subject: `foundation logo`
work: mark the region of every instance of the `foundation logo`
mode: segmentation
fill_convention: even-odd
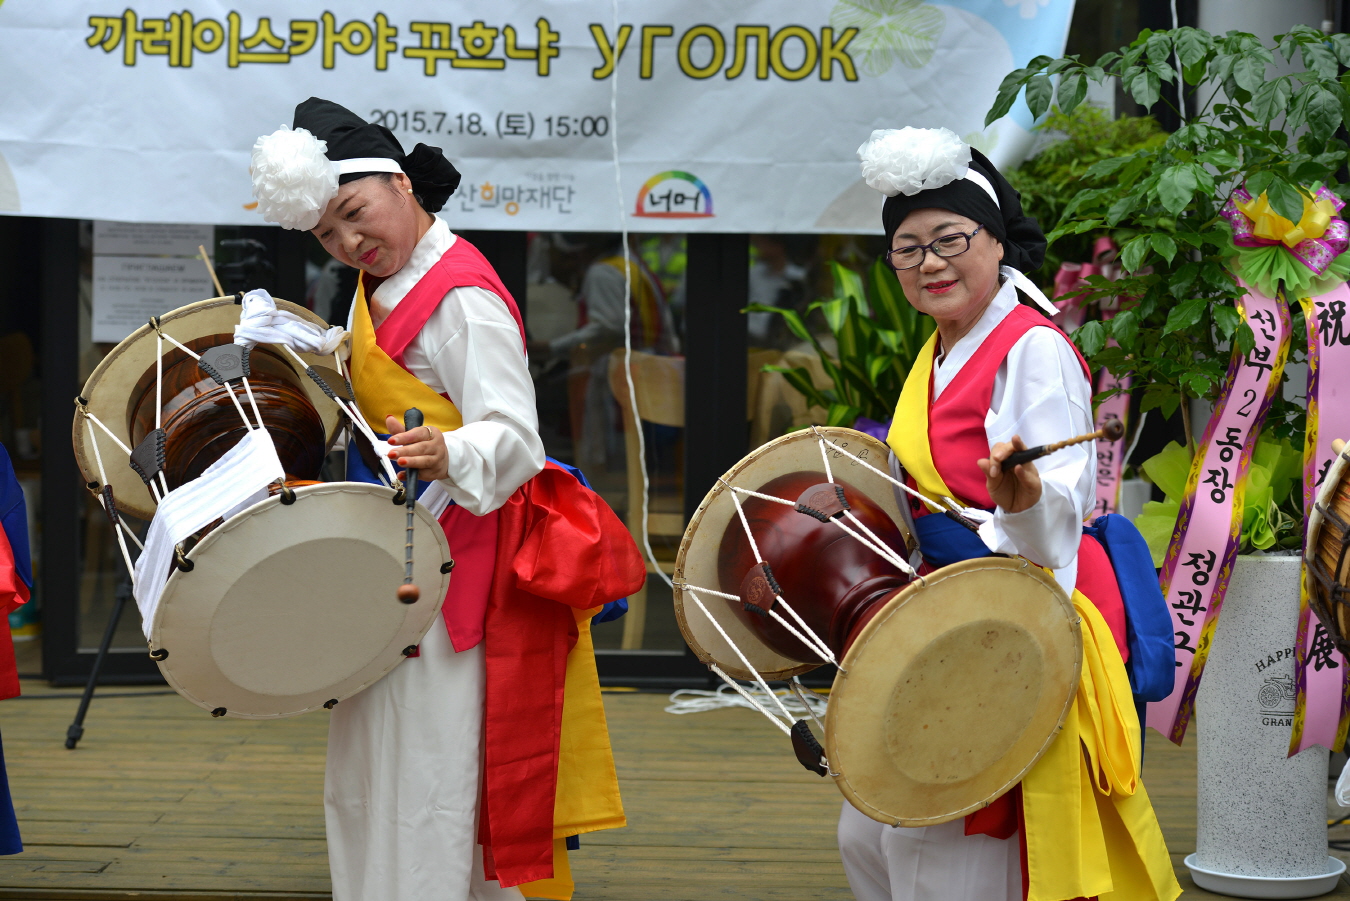
[[[634,215],[641,217],[658,218],[704,218],[713,216],[713,200],[710,190],[699,178],[688,172],[670,170],[655,175],[648,179],[639,192]]]
[[[1290,725],[1295,711],[1296,695],[1296,687],[1292,676],[1268,676],[1258,690],[1257,699],[1261,709],[1263,725]]]

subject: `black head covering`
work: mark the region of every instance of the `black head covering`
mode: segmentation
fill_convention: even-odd
[[[979,150],[971,148],[972,161],[970,167],[986,177],[993,187],[998,199],[997,206],[981,186],[965,178],[956,179],[943,187],[923,190],[913,195],[898,194],[887,199],[883,208],[883,222],[888,244],[905,218],[914,210],[929,208],[944,209],[982,223],[1004,246],[1004,263],[1026,273],[1039,268],[1043,261],[1047,244],[1042,230],[1034,218],[1024,215],[1019,195],[996,168]]]
[[[401,146],[390,130],[380,125],[366,122],[354,113],[334,102],[312,97],[296,106],[293,127],[305,129],[327,143],[326,155],[330,161],[365,158],[393,159],[411,180],[414,193],[420,198],[423,208],[430,213],[438,212],[460,183],[461,175],[444,156],[441,149],[418,143],[411,154],[405,155]],[[375,173],[345,173],[339,177],[339,183],[343,184]]]

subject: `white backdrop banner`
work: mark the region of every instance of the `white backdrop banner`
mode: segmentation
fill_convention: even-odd
[[[1029,147],[1031,118],[1024,104],[987,130],[981,124],[1003,76],[1038,54],[1062,54],[1074,0],[742,0],[557,0],[313,2],[182,0],[173,8],[151,0],[0,0],[0,211],[30,215],[147,222],[261,223],[251,208],[247,161],[255,138],[291,121],[295,104],[311,95],[331,99],[392,130],[409,151],[418,141],[442,147],[465,177],[442,214],[457,229],[612,230],[623,220],[634,231],[822,232],[879,230],[880,196],[860,182],[855,150],[875,127],[948,126],[1003,165],[1018,161]]]

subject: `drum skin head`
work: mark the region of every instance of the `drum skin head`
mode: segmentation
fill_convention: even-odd
[[[255,719],[279,718],[304,713],[347,698],[384,676],[404,659],[403,649],[418,644],[437,618],[451,578],[439,570],[451,558],[445,532],[422,505],[415,508],[414,581],[422,593],[417,603],[403,604],[395,595],[404,578],[406,507],[392,504],[393,491],[383,486],[344,482],[296,487],[296,503],[284,506],[277,495],[248,508],[211,531],[187,556],[194,565],[190,572],[174,570],[167,583],[149,633],[152,655],[169,652],[158,664],[167,682],[184,697],[206,710],[226,709],[225,716]]]
[[[88,402],[88,410],[129,447],[133,447],[128,426],[128,407],[137,383],[155,364],[157,337],[148,322],[117,345],[98,365],[85,384],[81,394]],[[77,413],[73,420],[73,447],[84,482],[102,488],[93,442],[96,436],[105,471],[119,511],[150,521],[156,506],[145,484],[129,465],[125,454],[99,428]],[[240,308],[231,296],[205,300],[172,310],[159,318],[162,331],[183,343],[216,334],[231,334],[239,322]],[[303,371],[295,367],[307,396],[321,416],[327,441],[331,442],[340,424],[341,415],[336,406]],[[300,353],[301,358],[335,383],[340,383],[331,357]],[[292,313],[323,329],[329,325],[309,310],[277,298],[277,309]],[[166,352],[175,348],[166,342]],[[293,366],[295,361],[283,354]]]
[[[689,594],[681,588],[683,582],[736,595],[741,585],[720,585],[718,573],[718,554],[724,532],[738,515],[729,490],[720,482],[711,489],[690,521],[681,543],[674,572],[674,603],[677,621],[686,642],[704,664],[715,664],[734,679],[749,680],[755,678]],[[818,472],[826,482],[823,460],[816,432],[803,430],[773,440],[752,452],[722,477],[722,482],[755,491],[779,476],[797,472]],[[782,655],[743,624],[727,599],[700,593],[703,604],[763,678],[776,681],[818,668],[818,664],[803,664]],[[912,547],[912,538],[896,503],[892,483],[837,450],[829,449],[832,473],[865,494],[891,517]],[[870,435],[844,428],[821,427],[817,433],[863,459],[884,472],[888,470],[888,448]]]
[[[1082,659],[1082,639],[1078,617],[1070,601],[1051,575],[1022,559],[990,557],[965,561],[937,570],[899,592],[864,628],[846,654],[832,688],[825,722],[826,754],[839,789],[856,809],[881,823],[910,827],[942,824],[982,808],[1017,784],[1055,739],[1077,691]]]

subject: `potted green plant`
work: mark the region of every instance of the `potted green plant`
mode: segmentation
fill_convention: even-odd
[[[1298,558],[1240,558],[1236,552],[1297,546],[1326,444],[1298,391],[1283,391],[1285,358],[1317,366],[1342,350],[1326,343],[1329,306],[1317,302],[1343,287],[1350,270],[1346,225],[1339,217],[1347,152],[1343,130],[1350,119],[1350,83],[1339,75],[1350,62],[1350,38],[1298,26],[1267,45],[1250,33],[1215,35],[1193,28],[1141,33],[1130,45],[1090,63],[1076,57],[1038,58],[1006,76],[987,121],[1002,117],[1021,94],[1037,118],[1055,105],[1069,114],[1083,101],[1088,83],[1116,79],[1143,108],[1162,102],[1163,83],[1177,87],[1179,127],[1164,142],[1093,163],[1084,174],[1100,183],[1076,192],[1048,236],[1051,242],[1108,231],[1120,246],[1121,279],[1089,278],[1080,293],[1088,303],[1127,297],[1114,318],[1083,323],[1072,336],[1090,362],[1143,386],[1143,409],[1183,413],[1187,446],[1174,445],[1143,467],[1170,497],[1167,505],[1152,505],[1140,522],[1164,552],[1162,583],[1178,630],[1178,679],[1172,697],[1150,708],[1150,723],[1179,742],[1200,680],[1201,716],[1198,853],[1186,861],[1202,886],[1259,875],[1286,881],[1325,876],[1323,750],[1288,755],[1311,744],[1309,729],[1327,746],[1343,738],[1344,725],[1304,722],[1308,693],[1342,689],[1345,660],[1335,674],[1317,654],[1316,626],[1300,593]],[[1276,704],[1290,703],[1290,716],[1254,714],[1250,681],[1282,679]],[[1191,399],[1213,401],[1215,411],[1203,432],[1190,419]],[[1241,805],[1245,818],[1224,814]]]

